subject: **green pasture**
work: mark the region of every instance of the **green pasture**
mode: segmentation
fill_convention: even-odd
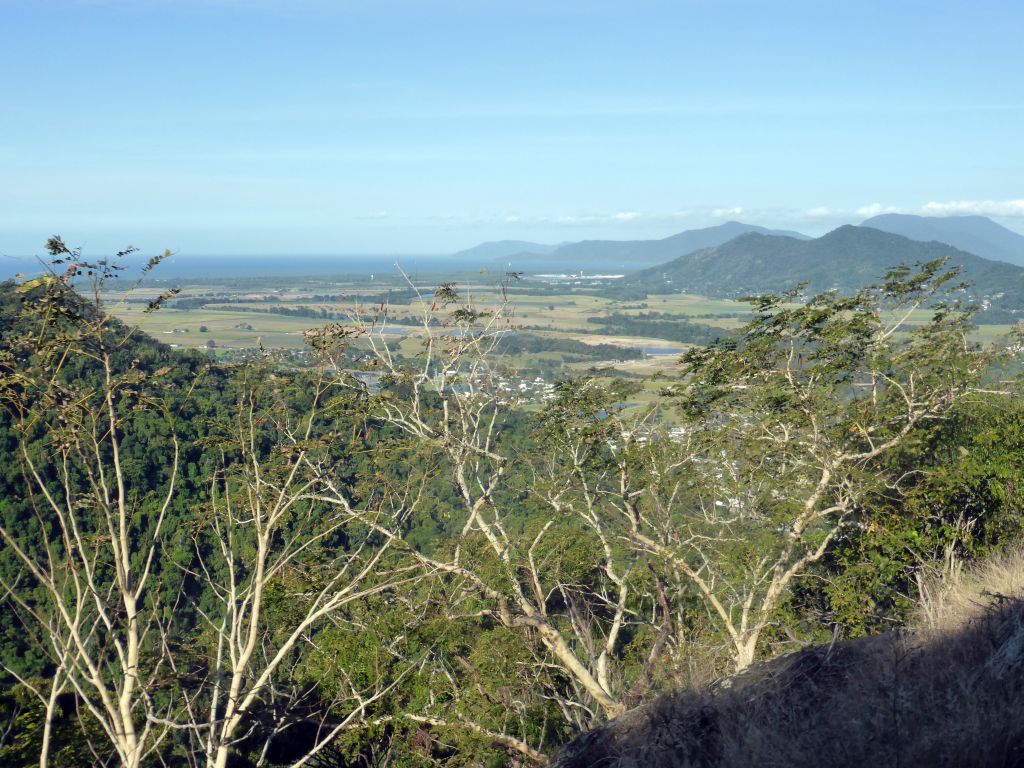
[[[115,312],[121,320],[132,326],[138,326],[141,330],[162,342],[186,348],[203,348],[211,338],[218,348],[255,348],[261,341],[265,347],[294,349],[304,346],[303,332],[319,323],[313,318],[291,317],[269,313],[226,311],[203,309],[178,310],[165,308],[146,314],[144,305],[119,306]],[[206,326],[207,332],[200,332],[200,326]],[[252,330],[238,327],[242,325],[251,326]]]
[[[375,286],[338,284],[278,286],[273,292],[278,301],[251,301],[267,294],[253,291],[252,286],[182,285],[183,296],[217,295],[249,300],[243,305],[220,303],[197,309],[164,309],[147,314],[143,303],[117,304],[118,294],[108,296],[116,314],[127,323],[137,326],[161,341],[182,347],[203,348],[211,338],[218,348],[236,349],[253,348],[261,341],[266,347],[292,349],[303,347],[303,331],[332,322],[312,317],[294,317],[267,311],[273,307],[297,307],[342,312],[364,306],[367,292],[403,287],[383,283]],[[571,290],[558,294],[512,293],[508,308],[513,326],[538,329],[555,337],[600,341],[625,346],[646,347],[662,345],[678,347],[678,343],[640,337],[604,336],[601,325],[587,321],[614,313],[629,314],[655,312],[729,329],[740,327],[750,306],[744,303],[683,294],[652,295],[643,300],[612,300],[585,290]],[[503,300],[497,281],[485,276],[458,284],[460,293],[480,309],[494,308]],[[981,325],[973,336],[980,342],[995,342],[1005,337],[1011,325]],[[417,300],[400,300],[390,303],[391,316],[418,315],[425,307]],[[664,367],[664,360],[656,359],[631,364],[636,373],[648,374]],[[309,293],[345,295],[345,302],[309,302]],[[421,341],[411,338],[396,342],[404,354],[411,354]],[[133,294],[135,298],[153,299],[160,293],[158,289],[142,287]],[[926,323],[931,311],[917,309],[909,319],[910,324]],[[434,283],[418,285],[426,300],[432,299]],[[512,362],[519,367],[535,362],[526,355],[524,360]]]

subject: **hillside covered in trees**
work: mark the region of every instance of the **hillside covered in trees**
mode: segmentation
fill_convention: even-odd
[[[923,263],[939,259],[948,259],[962,268],[962,275],[969,283],[964,293],[986,310],[1010,315],[1024,304],[1024,267],[983,258],[939,242],[924,242],[870,227],[845,225],[819,238],[803,240],[789,237],[747,233],[720,245],[686,254],[665,263],[630,274],[608,291],[610,295],[626,298],[683,291],[699,295],[733,298],[769,292],[783,291],[804,284],[807,296],[833,289],[848,293],[872,281],[894,264]]]
[[[742,327],[688,350],[653,404],[625,408],[635,382],[565,379],[539,408],[519,408],[496,390],[509,330],[507,292],[480,306],[448,282],[422,301],[422,343],[416,356],[399,356],[359,316],[307,332],[312,365],[299,367],[267,350],[232,366],[164,346],[115,320],[104,301],[122,257],[89,264],[55,237],[52,271],[38,279],[0,285],[0,659],[2,670],[0,764],[16,766],[397,766],[544,765],[567,742],[673,690],[696,688],[800,650],[777,668],[791,671],[815,654],[808,647],[877,636],[915,617],[925,585],[954,585],[964,567],[1020,540],[1024,417],[1014,344],[986,348],[969,340],[973,309],[961,304],[960,275],[940,260],[885,270],[841,293],[761,295]],[[724,694],[709,693],[692,707],[742,719],[747,711]],[[926,307],[928,321],[906,322]]]

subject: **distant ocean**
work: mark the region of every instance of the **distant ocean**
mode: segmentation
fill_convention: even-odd
[[[269,255],[251,256],[175,255],[162,262],[152,273],[152,278],[185,280],[194,279],[261,277],[361,276],[397,274],[396,263],[409,275],[421,275],[460,272],[476,272],[483,268],[498,269],[495,263],[477,264],[469,260],[440,255],[348,255],[333,256]],[[37,258],[0,255],[0,279],[9,279],[20,273],[29,276],[41,274],[42,269]],[[124,259],[126,279],[136,277],[148,256]]]

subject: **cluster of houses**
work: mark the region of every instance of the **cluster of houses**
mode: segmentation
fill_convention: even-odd
[[[509,405],[514,401],[541,402],[554,399],[555,395],[555,384],[546,382],[541,376],[537,376],[532,379],[527,378],[511,378],[499,377],[497,381],[498,404],[503,405]]]
[[[492,375],[478,376],[473,380],[473,388],[477,391],[489,391],[495,395],[497,404],[503,406],[519,405],[525,403],[539,403],[555,399],[555,384],[549,383],[541,376],[530,377],[507,374]],[[457,371],[447,371],[448,376],[453,378],[457,376]],[[467,385],[455,385],[458,390]]]
[[[652,437],[655,431],[649,427],[639,427],[634,431],[626,430],[622,432],[623,439],[632,441],[639,444],[647,443]],[[680,426],[675,426],[662,433],[659,429],[659,434],[664,434],[670,442],[681,443],[685,439],[686,431],[684,427]],[[619,444],[618,440],[609,440],[608,444],[613,451],[618,450]]]

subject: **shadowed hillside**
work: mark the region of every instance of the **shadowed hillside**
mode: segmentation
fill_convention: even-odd
[[[814,647],[758,665],[704,689],[668,695],[568,744],[551,762],[560,768],[666,766],[720,768],[748,766],[1024,766],[1024,722],[1019,715],[1024,704],[1024,556],[1019,554],[988,565],[958,584],[927,597],[914,630]]]

